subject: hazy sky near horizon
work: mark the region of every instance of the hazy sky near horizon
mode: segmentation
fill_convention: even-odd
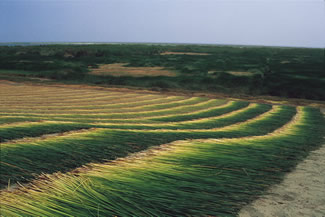
[[[281,46],[325,47],[325,0],[204,0],[0,0],[0,42],[158,42],[230,44],[264,45]]]

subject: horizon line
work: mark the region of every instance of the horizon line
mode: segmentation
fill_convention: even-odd
[[[120,41],[122,42],[116,41],[118,42],[98,41],[45,41],[35,42],[21,41],[19,42],[0,42],[0,46],[13,44],[18,44],[17,46],[19,46],[19,44],[31,44],[31,45],[35,44],[36,45],[49,44],[53,45],[58,44],[56,45],[63,44],[82,44],[86,45],[97,44],[97,45],[102,44],[157,44],[155,45],[163,44],[178,45],[176,44],[183,45],[200,45],[221,46],[236,46],[257,47],[268,47],[289,48],[308,48],[321,49],[325,49],[325,44],[323,47],[319,46],[304,46],[282,45],[271,45],[249,44],[238,44],[216,43],[184,42],[126,42]]]

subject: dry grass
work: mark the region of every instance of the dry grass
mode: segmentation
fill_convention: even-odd
[[[92,68],[90,74],[101,75],[106,75],[119,76],[117,77],[124,76],[131,76],[135,77],[150,76],[152,77],[157,76],[164,76],[175,77],[177,74],[174,72],[168,70],[163,67],[126,67],[127,63],[116,63],[112,64],[103,64],[99,65],[99,68]]]

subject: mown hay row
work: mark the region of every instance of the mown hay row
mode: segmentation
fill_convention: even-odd
[[[94,107],[86,108],[78,108],[54,107],[50,107],[39,109],[11,109],[1,110],[4,112],[8,112],[17,114],[17,113],[40,114],[49,114],[53,116],[57,115],[78,114],[94,114],[92,113],[101,114],[108,114],[131,113],[142,112],[155,110],[156,111],[166,109],[172,109],[181,108],[185,106],[195,106],[199,103],[202,103],[208,100],[204,98],[189,98],[185,99],[182,97],[168,97],[154,101],[150,104],[131,106],[128,104],[121,108],[111,108],[107,106],[103,108],[104,107],[98,108]]]
[[[163,144],[177,140],[207,138],[226,138],[261,135],[271,132],[287,123],[296,113],[293,107],[282,106],[275,112],[268,112],[269,114],[248,123],[244,122],[240,124],[234,126],[234,129],[228,128],[222,128],[202,130],[144,130],[100,129],[94,132],[87,132],[76,135],[69,135],[53,137],[38,141],[34,141],[25,143],[3,143],[1,146],[1,159],[5,164],[1,165],[3,173],[1,182],[1,186],[7,185],[9,178],[13,184],[17,181],[26,181],[35,177],[35,174],[46,173],[52,173],[56,171],[66,171],[90,162],[99,161],[106,159],[110,160],[125,156],[129,153],[143,150],[151,146]]]
[[[79,90],[67,88],[61,88],[49,86],[30,86],[25,84],[21,86],[16,86],[10,85],[0,84],[0,88],[1,92],[0,91],[0,96],[5,96],[20,97],[26,95],[34,95],[35,97],[45,95],[54,95],[59,94],[57,95],[63,94],[82,93],[94,92],[95,93],[99,91],[94,91],[78,89]]]
[[[125,107],[123,106],[128,105],[134,103],[146,103],[157,100],[161,100],[161,98],[149,95],[143,95],[145,96],[133,97],[125,98],[121,100],[120,96],[115,98],[104,100],[96,100],[93,102],[87,102],[86,100],[82,102],[78,103],[79,102],[73,102],[57,103],[53,104],[44,102],[45,103],[39,103],[36,107],[41,107],[45,109],[52,106],[59,107],[67,107],[66,104],[70,107],[81,106],[86,106],[90,107],[95,106],[102,106],[114,108]],[[35,104],[31,104],[30,106],[25,103],[21,103],[25,106],[27,106],[27,108],[35,106]],[[2,112],[3,115],[15,115],[15,113],[8,113]],[[17,113],[17,115],[22,115],[21,113]],[[16,105],[21,105],[18,103],[16,103]]]
[[[53,101],[63,100],[67,101],[68,100],[78,99],[82,99],[90,97],[111,96],[121,96],[122,94],[118,92],[99,92],[95,93],[91,92],[84,92],[80,91],[82,92],[59,94],[61,93],[54,94],[56,93],[50,94],[43,94],[45,93],[34,95],[36,94],[31,94],[25,93],[19,96],[3,95],[2,94],[1,99],[0,101],[11,100],[9,99],[20,100],[32,100],[38,99],[36,100],[48,99],[55,100]]]
[[[281,181],[283,174],[295,166],[298,160],[306,155],[306,150],[310,150],[322,141],[324,130],[324,119],[318,110],[309,108],[298,109],[298,115],[294,116],[295,121],[285,125],[282,129],[275,134],[247,139],[243,142],[239,139],[232,139],[208,141],[184,141],[162,146],[105,164],[93,164],[88,168],[79,170],[71,174],[57,174],[49,176],[43,176],[29,187],[12,192],[2,192],[0,196],[4,215],[22,215],[45,216],[67,215],[73,216],[181,216],[185,214],[191,216],[235,216],[242,206],[251,201],[264,192],[270,185]]]
[[[40,136],[44,134],[55,133],[60,133],[73,130],[91,128],[91,125],[69,122],[44,121],[41,122],[32,122],[14,123],[0,126],[0,144],[3,146],[3,144],[1,144],[2,143],[8,140],[16,139],[26,137],[35,137]]]
[[[110,102],[104,101],[98,101],[94,103],[88,104],[85,103],[80,105],[81,104],[75,103],[74,104],[68,103],[64,103],[57,105],[48,105],[50,104],[45,105],[41,104],[42,105],[26,105],[22,104],[16,105],[10,105],[11,108],[22,110],[20,109],[26,109],[33,108],[46,110],[44,109],[63,109],[67,110],[72,109],[88,109],[105,108],[109,109],[118,108],[123,108],[126,106],[130,107],[130,108],[134,106],[141,106],[153,104],[158,103],[162,103],[176,100],[178,98],[177,96],[163,97],[165,96],[157,97],[150,96],[149,99],[144,99],[134,98],[133,97],[134,101],[129,100],[131,99],[126,98],[126,102],[122,100],[124,99],[118,98],[114,98],[114,100],[110,100]],[[6,110],[8,107],[8,105],[3,105],[2,108],[3,106]],[[1,104],[0,107],[1,108]]]
[[[183,112],[185,116],[191,119],[191,115],[199,116],[204,115],[208,116],[221,110],[225,110],[230,109],[235,109],[241,106],[246,106],[249,104],[245,102],[232,102],[224,103],[224,101],[214,100],[210,100],[208,101],[199,103],[192,105],[186,105],[178,107],[174,107],[165,109],[140,112],[111,113],[109,111],[108,113],[84,114],[73,113],[61,114],[34,114],[28,113],[23,116],[38,117],[43,117],[48,119],[55,118],[64,118],[68,120],[75,119],[75,120],[90,119],[95,119],[93,120],[102,119],[122,119],[125,121],[129,119],[148,119],[160,117],[175,117],[179,112]],[[2,113],[7,116],[12,113]],[[11,114],[16,116],[16,113]]]
[[[180,129],[206,129],[213,128],[222,127],[239,122],[245,121],[255,117],[256,115],[261,114],[269,110],[271,106],[263,105],[258,105],[254,104],[253,106],[244,107],[243,109],[235,110],[235,111],[218,116],[214,116],[207,118],[198,119],[187,121],[180,122],[160,123],[142,124],[136,123],[132,124],[128,123],[124,124],[102,124],[98,123],[88,124],[80,124],[73,122],[59,122],[51,121],[29,122],[14,123],[2,125],[0,127],[1,142],[12,139],[16,139],[26,137],[34,137],[42,135],[46,133],[61,133],[67,130],[71,130],[71,126],[77,129],[84,129],[93,127],[100,128],[125,129],[139,129],[143,130],[148,129],[162,129],[160,130],[171,129],[177,130]],[[68,124],[70,128],[66,128]]]
[[[189,120],[182,121],[168,122],[142,123],[111,123],[107,122],[103,123],[101,122],[93,123],[93,126],[105,128],[131,129],[207,129],[227,126],[238,122],[242,122],[253,118],[258,115],[266,112],[271,109],[271,105],[254,104],[250,104],[249,106],[238,109],[221,115],[201,118]]]
[[[30,98],[26,97],[23,99],[14,99],[16,98],[8,99],[4,99],[2,103],[4,104],[4,105],[13,103],[14,104],[23,104],[26,106],[35,104],[44,105],[44,104],[49,105],[47,104],[54,105],[58,105],[67,103],[70,104],[77,104],[90,103],[100,101],[105,101],[108,103],[112,102],[112,100],[122,100],[120,99],[125,100],[129,98],[137,98],[142,99],[140,98],[152,97],[149,95],[129,94],[125,96],[121,95],[106,95],[90,97],[86,98],[82,97],[78,98],[65,100],[60,99],[54,100],[56,99],[46,98],[34,98],[28,99]]]

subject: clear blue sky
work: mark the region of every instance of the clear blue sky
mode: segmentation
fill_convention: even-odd
[[[325,47],[325,0],[261,0],[257,1],[239,0],[0,0],[0,42],[166,42],[189,43],[236,44],[287,46]]]

